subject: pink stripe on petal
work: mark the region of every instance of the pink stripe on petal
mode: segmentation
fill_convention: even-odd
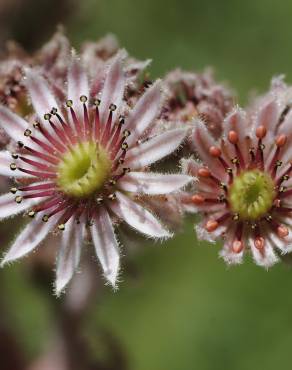
[[[105,278],[110,282],[113,287],[117,286],[116,285],[117,279],[120,266],[120,260],[118,243],[116,239],[114,231],[110,217],[107,211],[101,206],[96,215],[94,225],[90,229],[93,242],[97,256],[103,269]]]
[[[25,174],[17,169],[13,171],[13,170],[10,169],[10,163],[14,163],[18,164],[18,160],[13,159],[8,151],[0,151],[0,175],[9,177],[20,178],[30,178],[33,176],[31,175]]]
[[[144,167],[153,163],[167,156],[175,151],[179,146],[185,138],[187,134],[187,130],[183,129],[176,129],[174,130],[170,130],[150,139],[143,143],[134,147],[127,152],[125,164],[132,169],[138,169]]]
[[[140,138],[147,129],[153,122],[157,116],[161,107],[162,94],[161,91],[161,82],[162,81],[158,80],[149,88],[147,90],[139,100],[130,114],[126,121],[127,129],[131,132],[131,136],[127,139],[127,143],[131,146]]]
[[[114,104],[119,108],[121,104],[123,98],[125,86],[125,77],[122,62],[125,56],[125,52],[121,51],[115,58],[109,67],[105,80],[104,85],[101,96],[100,113],[100,119],[102,124],[106,124],[108,116],[110,104]],[[116,110],[113,114],[113,121],[116,116]]]
[[[79,226],[73,218],[67,222],[65,230],[62,233],[60,249],[57,260],[56,269],[56,275],[55,290],[57,295],[60,295],[72,278],[75,272],[78,267],[80,260],[82,245],[84,240],[85,228],[82,222]]]
[[[153,195],[158,194],[165,194],[177,191],[178,190],[185,186],[193,180],[191,176],[176,174],[165,174],[142,172],[131,172],[123,177],[118,183],[118,187],[123,190],[126,191]]]
[[[168,238],[172,236],[172,234],[164,228],[156,218],[147,210],[137,203],[133,201],[128,197],[124,195],[120,192],[116,192],[117,200],[109,203],[109,206],[116,215],[138,231],[153,238]]]
[[[33,250],[46,238],[48,234],[56,224],[56,219],[51,219],[47,222],[43,222],[41,215],[37,215],[33,220],[29,222],[27,226],[24,229],[18,236],[8,251],[5,255],[1,263],[1,266],[5,265],[5,264],[16,260],[24,256],[29,253]]]

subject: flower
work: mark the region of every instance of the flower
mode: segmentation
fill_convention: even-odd
[[[182,162],[186,172],[196,177],[195,190],[191,195],[184,193],[182,200],[188,211],[199,211],[203,218],[201,224],[196,227],[198,237],[204,240],[215,241],[219,238],[223,238],[224,245],[220,254],[226,262],[232,264],[241,263],[245,252],[250,250],[256,263],[262,266],[269,267],[279,260],[277,251],[283,254],[292,251],[292,222],[291,218],[292,194],[290,188],[292,183],[290,177],[292,169],[291,154],[291,126],[292,114],[291,107],[292,89],[274,81],[271,91],[256,102],[248,114],[236,106],[223,122],[224,132],[222,138],[215,142],[202,122],[198,122],[193,138],[201,163],[191,158]]]
[[[149,166],[177,149],[186,136],[186,129],[175,129],[154,137],[148,137],[147,132],[155,120],[162,104],[161,82],[157,81],[142,95],[133,109],[129,109],[124,99],[126,77],[123,68],[124,52],[119,52],[110,64],[99,96],[90,97],[91,86],[79,59],[73,55],[68,71],[67,100],[60,104],[52,94],[48,83],[36,69],[27,69],[25,82],[36,114],[36,121],[32,124],[21,118],[4,106],[0,107],[0,124],[6,132],[18,145],[18,149],[11,154],[5,151],[0,152],[0,174],[7,176],[13,176],[17,184],[6,194],[0,196],[0,217],[3,219],[23,212],[32,219],[16,239],[2,261],[2,265],[19,258],[34,250],[53,230],[62,233],[56,271],[56,293],[60,293],[68,283],[79,264],[81,247],[88,234],[92,241],[106,278],[112,285],[116,285],[120,263],[119,250],[115,229],[119,222],[124,222],[143,234],[154,239],[165,239],[172,235],[152,213],[143,198],[143,207],[140,201],[140,195],[152,196],[174,192],[185,186],[192,178],[186,175],[153,173],[149,171]]]
[[[212,72],[208,70],[201,74],[197,73],[181,71],[179,68],[168,73],[165,78],[168,100],[167,104],[163,108],[161,118],[169,122],[168,125],[181,125],[181,124],[193,126],[194,122],[194,118],[199,118],[203,119],[212,135],[217,138],[222,134],[222,122],[226,114],[232,109],[234,97],[232,93],[223,85],[218,83],[214,80]],[[192,140],[189,144],[192,145]]]

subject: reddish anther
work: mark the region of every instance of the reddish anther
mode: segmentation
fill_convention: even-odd
[[[280,225],[279,227],[278,225],[277,232],[277,233],[280,238],[284,238],[288,236],[289,232],[288,228],[282,225]]]
[[[243,246],[244,246],[242,241],[238,240],[234,240],[232,244],[232,251],[235,253],[239,253],[243,250]]]
[[[217,147],[213,146],[212,146],[209,148],[209,152],[211,156],[216,157],[220,157],[221,155],[221,149]]]
[[[254,241],[254,243],[255,247],[259,250],[263,250],[263,249],[265,245],[265,241],[263,237],[256,237]]]
[[[206,178],[211,176],[211,172],[206,168],[200,168],[198,171],[198,176],[203,177],[205,177]]]
[[[262,126],[257,127],[256,132],[256,134],[257,138],[262,139],[266,136],[267,131],[265,127],[261,125]]]
[[[205,228],[208,232],[212,232],[216,230],[217,229],[219,225],[217,221],[215,220],[208,220],[205,226]]]
[[[196,194],[192,196],[191,199],[192,203],[197,204],[195,205],[200,205],[204,203],[205,200],[204,197],[198,194]]]
[[[229,131],[228,135],[228,139],[230,143],[235,144],[237,144],[239,139],[238,140],[238,135],[236,131],[232,130],[230,131]]]
[[[276,139],[276,145],[279,147],[281,147],[285,145],[287,141],[287,136],[283,134],[279,136]]]

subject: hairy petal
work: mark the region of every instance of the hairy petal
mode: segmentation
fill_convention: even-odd
[[[120,180],[118,184],[119,188],[125,191],[147,194],[155,195],[156,194],[165,194],[173,192],[178,190],[188,184],[193,178],[189,176],[185,175],[175,174],[166,174],[138,172],[131,172]]]
[[[139,100],[132,111],[127,119],[127,129],[131,132],[131,136],[128,138],[127,142],[130,147],[136,140],[140,138],[157,116],[159,112],[161,105],[162,96],[161,89],[161,82],[162,81],[158,80],[149,88]]]
[[[56,279],[55,286],[56,294],[59,295],[65,288],[72,278],[75,271],[78,267],[80,260],[81,251],[84,238],[85,230],[84,224],[76,225],[76,222],[74,218],[71,218],[66,225],[66,227],[62,234],[60,249],[57,260],[56,271]]]
[[[109,67],[105,80],[104,86],[102,92],[101,99],[100,112],[101,122],[106,122],[109,112],[109,108],[110,104],[114,104],[118,107],[120,107],[123,98],[125,86],[125,77],[122,63],[126,53],[122,51],[115,57],[112,63]],[[113,117],[114,117],[116,113],[115,111]]]
[[[16,163],[18,162],[13,159],[12,159],[11,155],[12,154],[7,151],[0,151],[0,175],[9,177],[20,178],[29,178],[33,177],[33,176],[20,171],[17,169],[13,171],[10,169],[10,165],[12,162]]]
[[[267,238],[265,238],[265,246],[263,250],[261,251],[256,248],[254,244],[254,240],[250,237],[249,242],[253,258],[256,264],[267,268],[270,267],[276,263],[279,259],[276,254],[273,247],[273,243]]]
[[[187,134],[187,130],[183,129],[174,129],[176,130],[171,130],[152,138],[145,142],[133,148],[128,151],[125,163],[133,170],[141,168],[151,164],[167,156],[175,151],[183,141]]]
[[[41,215],[37,215],[36,218],[29,222],[27,226],[24,229],[18,236],[8,251],[5,255],[1,263],[1,267],[2,266],[9,262],[16,260],[24,256],[33,250],[41,243],[56,224],[56,217],[52,217],[47,223],[43,222]]]
[[[13,113],[7,108],[3,106],[0,106],[0,125],[4,130],[13,140],[18,141],[20,140],[23,141],[24,135],[23,135],[28,126],[28,123],[23,119],[17,115]]]
[[[153,238],[168,238],[172,236],[149,211],[135,202],[131,200],[126,196],[119,192],[116,192],[117,198],[116,202],[110,202],[109,205],[112,210],[116,215],[138,231]]]
[[[90,229],[93,242],[96,252],[98,258],[100,262],[106,278],[111,284],[115,288],[117,280],[120,264],[120,260],[118,243],[116,239],[114,231],[109,214],[104,207],[100,207],[99,211],[95,218],[95,223]]]

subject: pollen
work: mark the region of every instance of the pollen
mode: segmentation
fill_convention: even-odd
[[[58,185],[61,191],[70,196],[80,198],[87,197],[92,195],[103,187],[110,174],[112,163],[106,150],[96,143],[91,141],[83,142],[77,144],[65,153],[58,167]]]
[[[274,188],[276,187],[270,175],[259,170],[255,169],[256,170],[248,170],[243,172],[235,178],[233,183],[230,188],[229,193],[229,201],[232,211],[242,220],[257,220],[265,216],[272,206],[276,195]]]

